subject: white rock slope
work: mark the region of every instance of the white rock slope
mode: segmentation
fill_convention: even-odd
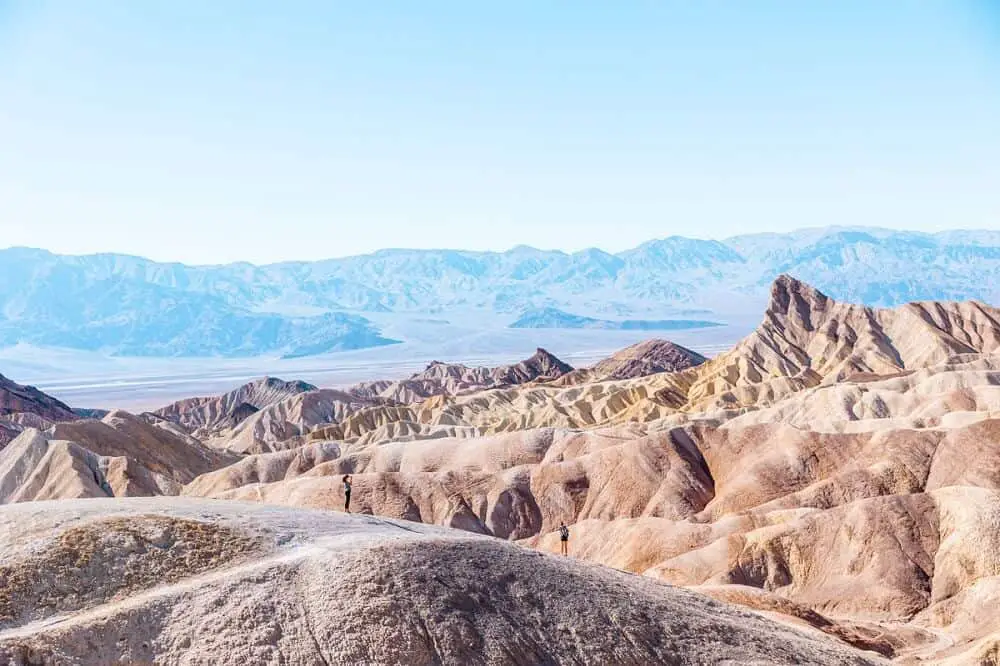
[[[0,507],[0,664],[380,664],[877,664],[881,660],[814,634],[803,633],[697,594],[588,563],[538,553],[501,541],[429,526],[358,516],[204,500],[144,498],[30,503]]]

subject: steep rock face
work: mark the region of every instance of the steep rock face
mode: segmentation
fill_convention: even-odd
[[[470,439],[441,438],[356,447],[320,442],[294,450],[250,457],[230,467],[200,477],[185,488],[185,494],[255,500],[323,508],[341,508],[340,476],[348,472],[356,475],[352,502],[356,510],[457,527],[507,538],[525,538],[557,527],[560,520],[573,521],[597,518],[660,516],[682,519],[701,511],[712,497],[712,484],[696,448],[667,432],[641,438],[616,430],[586,433],[545,429]]]
[[[744,417],[719,425],[706,420],[670,427],[665,421],[582,431],[542,429],[487,436],[433,438],[433,430],[414,434],[412,441],[318,441],[300,449],[250,458],[196,480],[185,489],[186,494],[338,510],[342,507],[341,474],[355,474],[352,510],[443,525],[524,542],[542,550],[558,551],[558,523],[570,524],[573,556],[696,588],[709,585],[718,598],[743,599],[751,607],[804,623],[853,643],[903,657],[942,652],[949,631],[971,644],[954,648],[957,655],[986,635],[944,615],[956,604],[983,609],[992,597],[972,594],[1000,574],[1000,538],[995,527],[1000,498],[1000,484],[991,461],[1000,460],[1000,420],[989,418],[957,426],[916,429],[872,428],[854,432],[813,432],[779,423],[739,423]],[[912,375],[886,381],[909,382]]]
[[[320,389],[299,393],[274,403],[252,414],[212,443],[234,453],[259,453],[295,447],[303,443],[301,439],[317,426],[322,424],[337,423],[360,410],[385,403],[383,398],[366,398],[335,389]]]
[[[951,303],[913,303],[892,309],[876,309],[833,301],[817,290],[787,275],[782,275],[772,285],[770,302],[761,325],[731,351],[692,371],[694,379],[687,395],[688,409],[703,409],[713,404],[733,407],[754,406],[762,397],[770,401],[788,394],[791,387],[780,387],[770,394],[764,389],[785,378],[799,379],[803,387],[836,382],[858,375],[889,375],[912,369],[955,362],[965,355],[992,354],[1000,352],[1000,310],[975,302]]]
[[[588,368],[578,370],[564,376],[557,384],[563,386],[577,385],[588,382],[634,379],[664,372],[678,372],[700,365],[707,360],[704,356],[667,340],[651,339],[630,346]]]
[[[400,381],[380,381],[360,384],[347,390],[357,395],[372,398],[379,397],[401,405],[421,402],[433,396],[471,393],[482,390],[510,387],[537,382],[551,381],[572,372],[573,368],[546,350],[539,348],[534,355],[517,363],[493,368],[475,367],[434,361],[424,370]]]
[[[261,409],[292,396],[309,391],[316,390],[315,386],[299,381],[288,382],[272,377],[267,377],[248,383],[224,395],[213,397],[193,398],[177,402],[157,410],[155,414],[181,425],[198,438],[208,438],[223,430],[230,429]]]
[[[523,361],[509,366],[501,366],[493,369],[490,374],[496,385],[507,386],[522,384],[534,381],[555,379],[573,370],[571,366],[562,361],[545,349],[538,348],[535,354]]]
[[[1000,395],[993,396],[990,376],[997,364],[990,360],[1000,351],[1000,311],[977,303],[912,304],[886,311],[839,303],[794,279],[782,275],[773,285],[771,302],[762,324],[730,352],[685,370],[595,382],[596,375],[570,372],[552,381],[495,387],[488,391],[471,388],[489,388],[488,371],[478,368],[469,375],[464,367],[433,364],[415,379],[355,388],[360,396],[386,398],[390,404],[371,404],[321,430],[331,439],[371,438],[375,429],[415,430],[425,426],[467,427],[491,434],[538,427],[588,428],[672,418],[678,423],[700,415],[724,420],[741,413],[776,406],[794,393],[831,401],[832,414],[848,412],[855,416],[831,419],[839,424],[875,418],[906,418],[917,428],[947,417],[948,406],[966,402],[985,414]],[[952,395],[942,395],[923,421],[917,406],[924,403],[921,393],[940,379],[920,388],[915,382],[926,380],[928,374],[947,375],[956,386]],[[629,375],[645,366],[640,349],[629,350],[608,366]],[[889,391],[898,378],[907,398],[877,397],[876,391]],[[814,414],[820,403],[802,399],[801,412]],[[953,373],[968,369],[963,380]],[[807,391],[820,388],[831,390],[813,394]],[[779,409],[794,410],[790,402]],[[668,358],[677,350],[666,347]],[[980,380],[972,375],[979,368]]]
[[[47,427],[52,423],[62,421],[71,421],[78,418],[69,406],[31,386],[22,386],[0,374],[0,447],[18,435],[26,427]]]
[[[0,661],[42,661],[83,666],[111,663],[173,663],[194,654],[211,663],[427,663],[456,664],[517,663],[704,663],[864,665],[886,663],[874,653],[858,651],[814,632],[796,630],[694,593],[578,561],[531,552],[504,542],[412,523],[233,503],[148,499],[62,503],[39,511],[28,504],[0,508],[0,551],[5,553],[0,596]],[[74,595],[48,593],[72,580]],[[86,572],[77,565],[82,551],[87,557]]]
[[[60,401],[44,393],[33,387],[20,385],[0,375],[0,416],[5,416],[17,413],[31,413],[53,421],[71,421],[77,418],[72,409]]]
[[[0,452],[0,504],[41,500],[104,497],[110,496],[114,493],[106,482],[102,469],[104,461],[97,455],[72,442],[49,440],[37,430],[30,429],[23,432]]]
[[[130,470],[147,478],[157,479],[154,487],[159,491],[151,494],[177,494],[181,486],[199,475],[232,464],[239,456],[209,448],[194,438],[172,430],[168,427],[161,428],[151,424],[139,417],[120,410],[110,413],[101,420],[81,420],[71,423],[56,424],[45,433],[51,439],[72,441],[98,456],[124,459],[114,466],[118,473],[124,475]]]

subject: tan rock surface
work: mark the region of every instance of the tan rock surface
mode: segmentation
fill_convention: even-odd
[[[51,499],[70,499],[92,497],[108,497],[113,493],[105,480],[102,468],[106,463],[102,458],[72,442],[50,440],[37,430],[29,429],[20,434],[0,452],[0,504]]]
[[[222,396],[184,400],[158,410],[155,414],[180,425],[195,436],[217,447],[241,453],[259,453],[290,448],[302,444],[302,439],[319,425],[337,426],[360,412],[378,416],[362,417],[342,426],[347,431],[360,428],[359,437],[369,432],[373,421],[379,425],[400,424],[402,429],[417,429],[418,422],[410,418],[411,411],[403,405],[421,403],[432,398],[549,381],[570,372],[572,368],[544,349],[538,349],[534,355],[516,364],[491,368],[433,362],[423,371],[403,380],[362,383],[342,390],[320,389],[301,382],[287,382],[271,377],[247,384]],[[447,418],[442,423],[451,425]]]
[[[814,633],[807,634],[691,592],[569,559],[543,555],[504,542],[416,524],[310,511],[173,498],[24,504],[0,507],[0,616],[0,660],[84,665],[128,662],[242,664],[383,664],[614,663],[618,664],[729,663],[752,664],[877,664],[880,658]]]
[[[0,504],[53,499],[171,495],[179,494],[183,487],[182,481],[194,477],[195,472],[224,465],[233,460],[207,452],[212,465],[199,464],[197,449],[204,448],[196,442],[195,453],[183,450],[171,452],[183,459],[181,466],[171,470],[163,466],[162,451],[156,448],[161,438],[146,441],[118,432],[108,439],[98,437],[87,444],[104,451],[111,451],[113,455],[100,455],[76,442],[57,439],[52,433],[30,429],[25,431],[0,452]],[[106,435],[107,431],[81,420],[73,434]],[[125,443],[124,455],[122,448],[113,445]]]
[[[992,355],[944,365],[928,367],[888,376],[853,376],[848,380],[804,390],[770,406],[748,412],[732,419],[726,427],[739,427],[757,423],[781,422],[803,429],[822,432],[857,432],[882,429],[954,427],[992,417],[1000,417],[1000,356]]]
[[[396,404],[416,403],[438,395],[451,395],[553,380],[572,372],[573,368],[546,350],[539,347],[534,355],[518,363],[494,368],[468,366],[434,361],[424,370],[404,380],[368,382],[351,387],[348,391],[359,396],[374,398],[379,396]]]
[[[632,431],[617,429],[589,432],[544,429],[472,439],[434,439],[338,449],[335,444],[321,442],[288,452],[251,457],[237,464],[199,478],[185,489],[185,494],[266,501],[272,503],[328,508],[341,507],[340,476],[348,472],[356,475],[352,503],[355,510],[469,529],[509,538],[523,538],[557,527],[559,520],[651,516],[688,517],[701,510],[711,497],[711,484],[697,450],[685,439],[675,439],[670,431],[637,438]]]
[[[303,443],[300,439],[321,424],[336,423],[361,410],[382,403],[383,399],[359,397],[337,389],[321,389],[297,394],[274,403],[252,414],[223,435],[209,441],[213,446],[237,453],[260,453],[292,448]]]
[[[236,426],[247,417],[268,406],[292,396],[317,389],[317,387],[298,381],[287,382],[274,377],[266,377],[243,385],[234,390],[220,396],[192,398],[173,403],[156,411],[155,414],[180,425],[193,435],[203,439],[208,439]]]
[[[239,460],[236,455],[207,447],[192,437],[176,431],[169,427],[158,427],[137,416],[119,410],[110,413],[101,420],[85,419],[70,423],[57,424],[45,433],[50,438],[72,441],[100,456],[126,458],[160,478],[170,485],[182,485],[191,481],[199,475],[225,466]]]
[[[557,551],[559,521],[570,524],[573,557],[701,590],[802,630],[820,642],[834,638],[911,663],[930,658],[960,663],[990,663],[1000,647],[1000,629],[992,612],[1000,596],[1000,327],[996,310],[977,303],[922,303],[884,311],[839,303],[788,277],[777,279],[763,324],[732,351],[688,370],[601,381],[578,372],[544,377],[544,357],[497,383],[492,370],[433,363],[420,379],[378,383],[353,391],[316,390],[283,398],[218,431],[212,445],[250,454],[225,467],[206,461],[203,472],[186,480],[185,495],[247,501],[267,511],[261,504],[340,509],[343,502],[341,475],[354,474],[353,510],[513,539],[541,551]],[[157,488],[139,477],[146,468],[137,454],[103,459],[96,437],[78,444],[23,440],[21,456],[0,457],[0,488],[24,498],[96,495],[107,487]],[[147,416],[137,421],[191,447],[180,428]],[[652,367],[632,348],[625,367]],[[511,652],[531,660],[542,653]]]
[[[770,403],[788,394],[784,389],[762,395],[758,388],[775,378],[799,378],[804,386],[838,382],[855,375],[892,375],[904,370],[952,363],[965,355],[994,354],[1000,351],[1000,310],[975,302],[951,303],[914,303],[891,309],[875,309],[833,301],[817,290],[788,276],[781,276],[774,283],[764,321],[759,328],[730,351],[689,372],[698,374],[686,398],[688,410],[702,410],[711,405],[723,403],[733,406],[760,406],[762,397]]]
[[[760,415],[747,415],[747,422],[769,422],[779,419],[814,430],[838,429],[838,424],[861,421],[881,427],[937,427],[958,411],[957,424],[976,420],[977,414],[1000,410],[1000,393],[995,388],[1000,360],[988,358],[1000,354],[1000,310],[978,303],[918,303],[891,309],[874,309],[834,301],[814,289],[785,275],[774,282],[770,304],[761,325],[728,353],[686,370],[627,379],[578,383],[569,374],[554,382],[502,387],[487,391],[444,391],[429,398],[414,387],[400,392],[383,383],[368,393],[382,397],[387,390],[393,397],[391,405],[350,405],[328,417],[329,431],[318,427],[317,419],[297,419],[295,414],[272,416],[274,422],[285,418],[287,425],[270,427],[269,439],[320,430],[330,438],[352,440],[394,423],[407,430],[422,425],[473,428],[490,434],[542,427],[589,428],[632,422],[652,422],[682,413],[731,416],[776,405],[798,393],[803,400]],[[280,447],[248,443],[245,436],[231,444],[235,450],[257,452]],[[925,367],[929,372],[910,376]]]
[[[597,363],[592,366],[569,373],[555,382],[556,385],[566,386],[595,381],[602,381],[632,379],[665,372],[678,372],[704,363],[707,359],[698,353],[670,341],[659,339],[651,339],[630,346]]]
[[[659,430],[641,424],[584,431],[545,429],[460,439],[451,438],[375,443],[316,442],[296,451],[252,457],[197,480],[185,492],[294,506],[341,509],[340,474],[355,473],[354,508],[358,511],[423,521],[519,540],[544,551],[559,552],[556,528],[562,519],[572,526],[571,552],[575,557],[689,586],[740,586],[758,589],[764,596],[741,592],[749,606],[777,617],[794,608],[791,619],[849,642],[906,658],[942,651],[953,624],[935,628],[919,618],[989,579],[1000,577],[1000,516],[996,513],[998,485],[990,461],[1000,453],[999,421],[990,419],[959,428],[818,434],[779,424],[714,427],[699,424]],[[975,629],[991,624],[980,622],[953,639],[957,646],[980,638]],[[819,626],[801,617],[803,608],[826,619]],[[970,457],[985,464],[970,466]]]

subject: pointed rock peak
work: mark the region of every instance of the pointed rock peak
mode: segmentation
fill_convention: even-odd
[[[286,381],[276,377],[266,376],[260,379],[250,382],[243,386],[247,388],[263,387],[286,390],[294,392],[303,392],[317,390],[317,387],[306,382],[299,380]]]
[[[106,423],[110,423],[116,421],[141,421],[141,418],[123,409],[113,409],[106,414],[101,420]]]
[[[658,338],[652,338],[632,345],[620,351],[615,355],[646,355],[662,353],[677,352],[690,356],[692,359],[696,359],[698,363],[703,362],[705,358],[696,352],[671,341],[666,339]]]
[[[595,365],[592,369],[599,379],[629,379],[664,372],[675,372],[687,369],[704,363],[707,359],[698,353],[665,339],[650,339],[635,344],[623,349]]]
[[[235,410],[246,404],[252,406],[258,410],[294,396],[319,390],[316,386],[300,380],[287,381],[274,377],[266,376],[248,382],[224,394],[210,397],[192,398],[178,401],[157,410],[153,414],[179,424],[191,431],[199,431],[204,435],[219,429],[230,427]]]
[[[449,376],[459,376],[471,370],[468,366],[460,363],[451,363],[437,360],[433,360],[421,371],[410,376],[409,380],[432,380],[437,381]]]
[[[573,370],[572,366],[566,363],[544,348],[538,347],[532,357],[526,359],[525,363],[547,369],[555,370],[561,374],[569,372]]]
[[[768,312],[776,314],[787,315],[793,312],[804,314],[809,310],[823,310],[830,299],[817,289],[787,274],[782,274],[776,278],[771,288],[770,301],[768,307]]]

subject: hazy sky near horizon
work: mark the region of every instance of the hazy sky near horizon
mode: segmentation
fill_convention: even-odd
[[[438,2],[68,1],[0,0],[0,246],[27,245],[68,253],[111,251],[197,263],[323,258],[361,253],[384,247],[449,247],[503,250],[520,243],[569,250],[595,246],[614,251],[673,234],[707,238],[832,224],[884,226],[932,231],[954,228],[1000,228],[1000,3],[989,0],[679,2]]]

